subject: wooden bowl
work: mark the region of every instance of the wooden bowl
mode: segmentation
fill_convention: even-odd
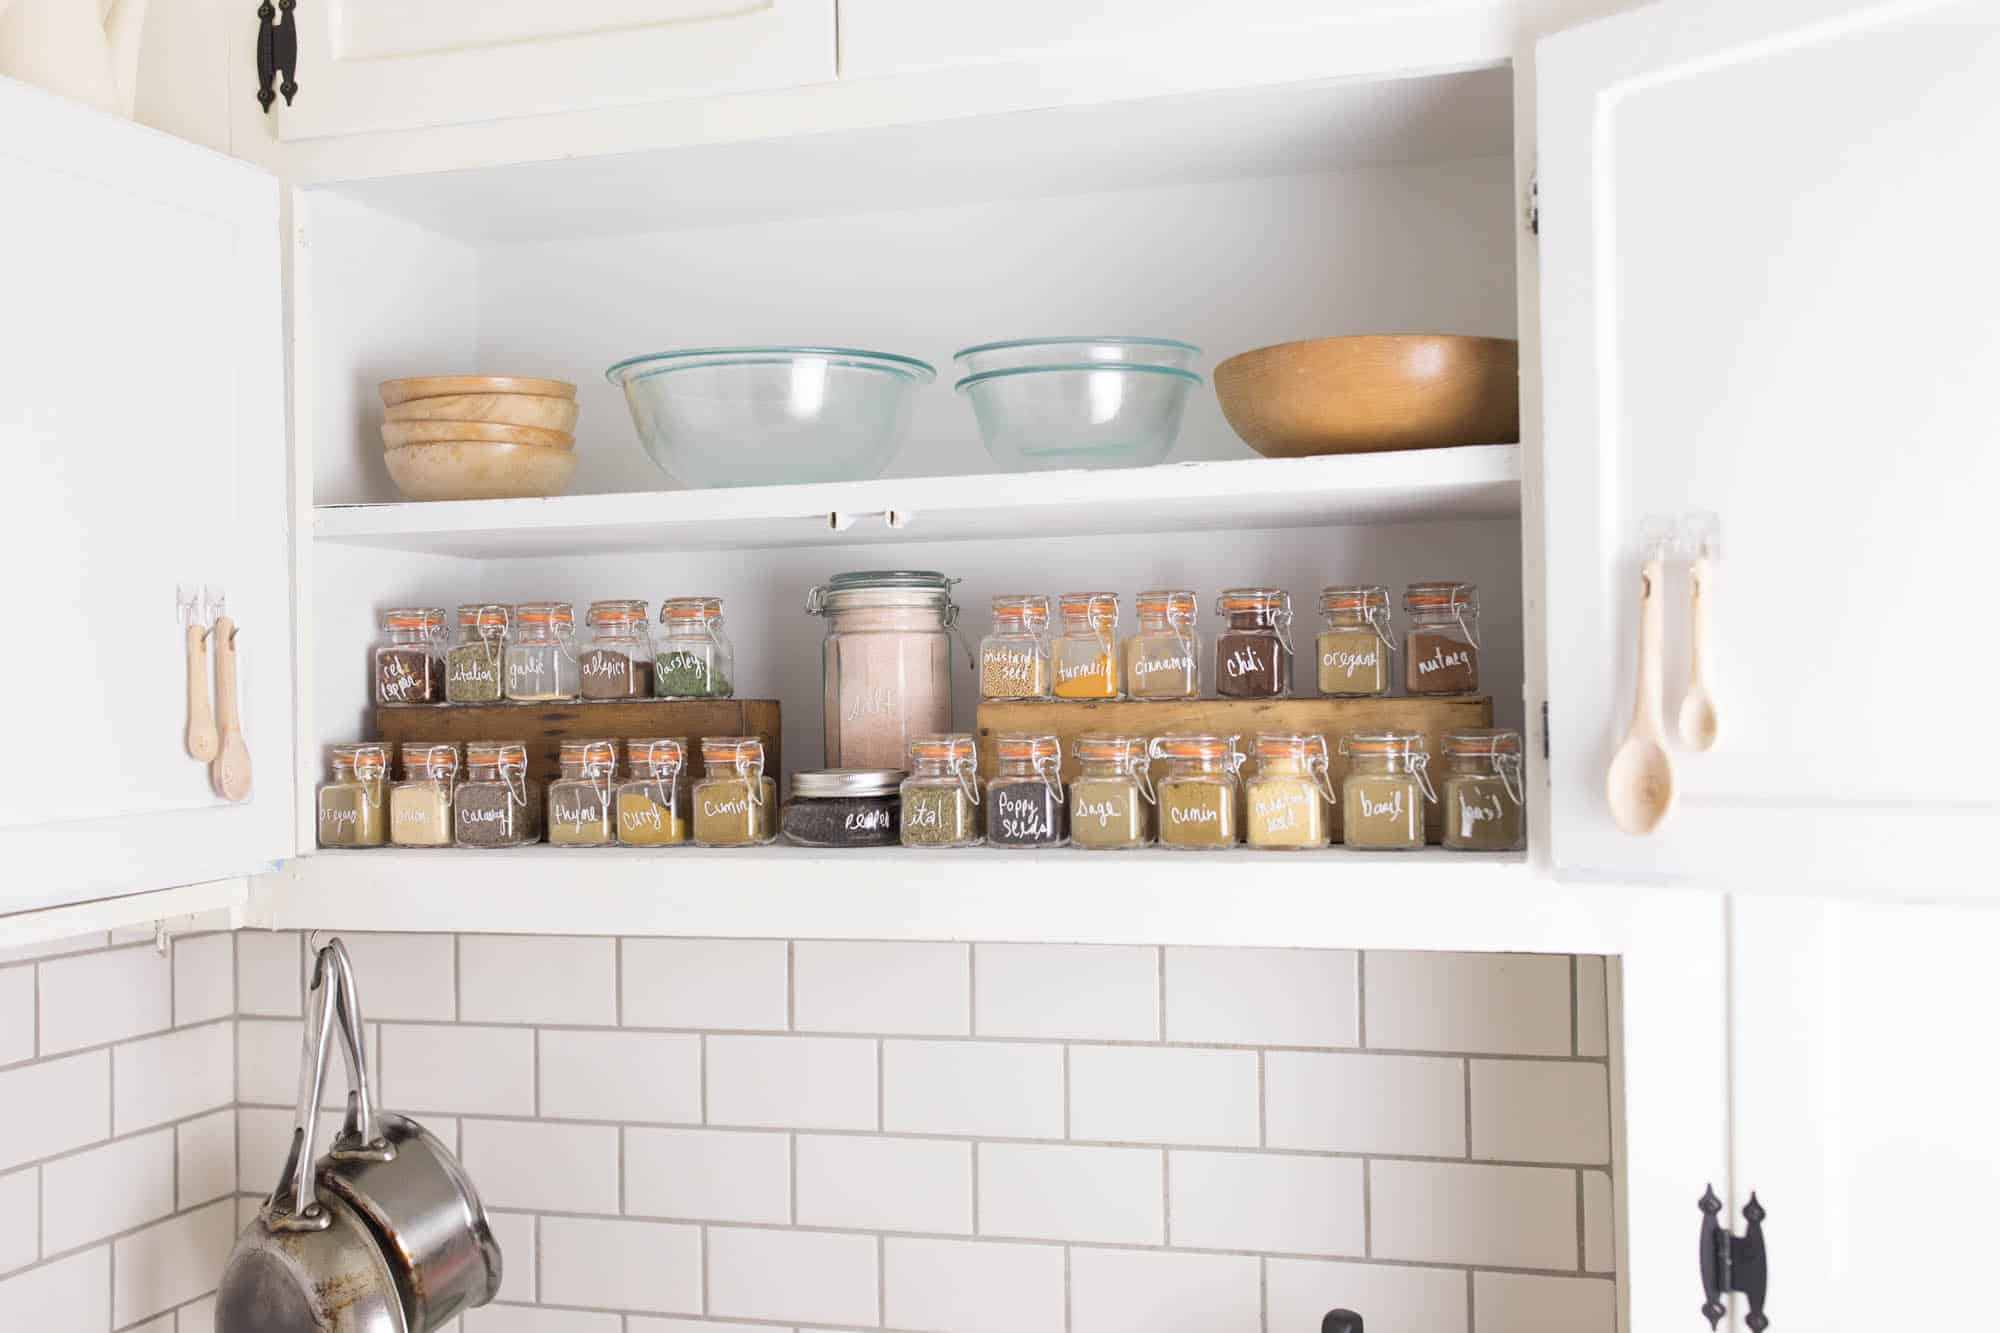
[[[411,445],[468,441],[522,445],[568,451],[574,447],[574,436],[568,432],[524,426],[453,420],[436,421],[419,420],[415,421],[385,421],[381,428],[385,448],[392,451]]]
[[[386,408],[385,419],[392,422],[421,421],[464,421],[522,426],[564,432],[573,432],[578,413],[578,403],[572,398],[527,394],[501,393],[448,395],[411,399]]]
[[[1215,366],[1212,379],[1226,419],[1251,448],[1266,457],[1283,458],[1517,442],[1519,438],[1518,343],[1508,339],[1443,335],[1369,335],[1291,342],[1242,353]]]
[[[541,395],[574,399],[576,390],[573,383],[558,380],[522,377],[461,375],[403,378],[380,382],[379,391],[384,405],[392,407],[412,399],[465,394],[496,393]]]
[[[462,441],[410,445],[385,452],[384,459],[392,479],[405,499],[416,501],[538,497],[559,495],[567,488],[577,465],[575,452],[529,445]]]

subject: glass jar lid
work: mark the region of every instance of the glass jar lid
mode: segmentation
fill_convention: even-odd
[[[1147,590],[1139,593],[1135,601],[1136,613],[1143,618],[1163,618],[1175,621],[1192,621],[1198,616],[1198,600],[1193,590]]]
[[[1441,752],[1449,758],[1490,758],[1496,760],[1504,756],[1520,757],[1522,749],[1522,738],[1520,733],[1511,730],[1486,728],[1482,729],[1467,729],[1443,733],[1439,741]]]
[[[848,571],[834,576],[826,583],[815,586],[808,591],[806,609],[809,614],[826,614],[845,610],[880,607],[950,606],[950,589],[960,581],[936,571],[916,570]]]
[[[1425,738],[1422,732],[1399,730],[1381,730],[1350,733],[1342,737],[1339,748],[1341,754],[1374,757],[1397,757],[1426,754]]]
[[[609,630],[633,631],[646,622],[648,603],[642,599],[608,599],[591,602],[586,613],[586,625],[593,627],[601,626]]]
[[[459,767],[460,749],[457,744],[441,742],[416,742],[406,741],[400,745],[400,757],[405,775],[413,779],[424,777],[450,777],[455,775]]]
[[[1236,737],[1213,734],[1180,734],[1155,737],[1148,750],[1153,756],[1171,759],[1191,759],[1221,761],[1231,756]]]
[[[1225,589],[1217,599],[1217,612],[1228,616],[1253,615],[1265,616],[1290,615],[1290,596],[1284,589],[1273,587],[1254,586]]]
[[[1252,751],[1260,758],[1291,758],[1303,762],[1309,757],[1324,757],[1326,750],[1325,737],[1315,733],[1279,732],[1266,732],[1255,735]]]
[[[1087,624],[1097,622],[1115,623],[1119,615],[1120,603],[1118,595],[1113,592],[1072,592],[1060,594],[1059,610],[1065,620]]]
[[[830,768],[797,772],[792,779],[792,793],[794,797],[812,799],[847,797],[872,797],[893,795],[907,774],[902,769]]]
[[[386,775],[389,767],[389,747],[380,742],[339,743],[332,747],[331,763],[335,770],[347,769],[364,778],[380,778]]]
[[[617,752],[616,743],[609,739],[588,739],[584,740],[565,740],[559,744],[558,762],[565,767],[586,767],[601,769],[615,767]]]
[[[548,631],[566,630],[573,626],[573,607],[567,602],[544,601],[520,603],[515,609],[514,622],[524,628]]]
[[[1324,612],[1358,614],[1366,616],[1386,614],[1389,608],[1388,588],[1377,585],[1330,585],[1322,589],[1320,596],[1321,608]]]
[[[991,598],[992,612],[995,622],[1028,629],[1038,629],[1046,625],[1050,616],[1049,598],[1041,594],[1001,594]]]
[[[1404,603],[1406,610],[1413,613],[1448,614],[1459,611],[1477,610],[1478,604],[1477,586],[1471,583],[1447,580],[1412,582],[1406,589]]]
[[[722,598],[714,596],[679,596],[662,599],[659,616],[660,623],[697,627],[721,621],[723,612]]]
[[[764,751],[761,739],[757,737],[741,737],[716,736],[701,738],[701,749],[705,767],[711,771],[720,767],[755,768],[761,770],[764,762]]]
[[[1073,752],[1078,762],[1084,764],[1124,764],[1144,759],[1147,741],[1142,736],[1099,733],[1090,733],[1076,737],[1073,743]]]
[[[512,612],[510,607],[502,604],[487,603],[483,604],[461,604],[457,609],[458,624],[462,630],[483,632],[504,631],[510,623]]]
[[[467,744],[465,753],[467,765],[471,767],[494,767],[525,768],[527,761],[527,751],[524,743],[516,741],[474,741]]]
[[[1003,762],[1037,764],[1059,763],[1061,758],[1061,743],[1055,735],[1003,734],[996,738],[997,757]]]
[[[445,611],[439,607],[400,607],[387,609],[381,613],[380,621],[382,629],[393,631],[419,631],[433,635],[442,633],[445,622]]]
[[[685,767],[687,759],[687,744],[685,738],[628,739],[625,743],[628,766],[633,773],[651,776],[660,774],[662,770],[682,771]]]
[[[976,741],[972,735],[963,733],[931,733],[917,735],[910,740],[909,751],[913,760],[932,763],[975,765],[977,759]]]

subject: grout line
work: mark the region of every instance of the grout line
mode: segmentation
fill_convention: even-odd
[[[618,1128],[616,1145],[617,1161],[618,1212],[622,1216],[628,1213],[627,1194],[627,1127],[622,1125]]]
[[[876,1079],[876,1131],[883,1131],[886,1125],[886,1041],[879,1039],[875,1043],[874,1056]]]
[[[710,1226],[702,1225],[699,1230],[697,1239],[701,1254],[701,1277],[700,1310],[704,1315],[710,1312],[711,1305],[710,1286],[710,1275],[712,1264],[712,1249],[710,1239]]]
[[[1162,1236],[1164,1245],[1172,1247],[1173,1224],[1171,1200],[1171,1153],[1163,1149],[1160,1151],[1161,1165],[1161,1193],[1163,1228]]]
[[[1477,1333],[1476,1326],[1476,1288],[1474,1272],[1468,1269],[1465,1274],[1467,1313],[1467,1333]]]
[[[1580,1168],[1575,1177],[1576,1232],[1577,1238],[1577,1269],[1579,1273],[1587,1271],[1586,1248],[1587,1218],[1586,1219],[1584,1173]]]
[[[613,939],[614,983],[614,1025],[622,1029],[624,1025],[624,991],[623,984],[624,962],[624,937]]]
[[[877,1298],[876,1325],[886,1324],[886,1238],[878,1232],[876,1236]]]
[[[1071,1072],[1071,1048],[1065,1044],[1062,1049],[1062,1075],[1061,1084],[1062,1106],[1062,1129],[1061,1138],[1066,1141],[1071,1140],[1071,1095],[1072,1091]]]
[[[452,1021],[456,1023],[462,1020],[464,1013],[462,993],[463,976],[462,955],[462,937],[454,933],[452,937],[452,957],[453,975],[452,979],[453,1001]]]
[[[1569,957],[1570,1011],[1570,1052],[1572,1056],[1580,1054],[1579,989],[1579,960],[1574,954]]]
[[[700,1034],[699,1039],[698,1081],[699,1087],[699,1124],[709,1124],[708,1034]]]
[[[1362,1167],[1363,1238],[1363,1257],[1373,1257],[1372,1227],[1372,1161],[1363,1158]]]
[[[1366,993],[1365,978],[1367,951],[1356,951],[1356,978],[1355,985],[1356,1007],[1356,1047],[1364,1050],[1368,1048],[1366,1036]]]
[[[1472,1160],[1474,1156],[1474,1132],[1472,1083],[1471,1079],[1472,1067],[1471,1061],[1465,1060],[1461,1062],[1464,1108],[1464,1134],[1465,1150],[1464,1155],[1467,1160]]]
[[[543,1270],[546,1250],[543,1234],[543,1216],[538,1213],[534,1215],[535,1271],[535,1300],[539,1302],[544,1296],[546,1289]]]
[[[786,940],[785,945],[786,975],[786,1030],[794,1032],[798,1031],[796,1015],[797,996],[796,973],[796,941]]]
[[[1269,1287],[1268,1258],[1260,1256],[1258,1260],[1259,1302],[1259,1329],[1264,1333],[1270,1333],[1269,1322]]]
[[[531,1046],[531,1072],[535,1115],[537,1119],[543,1118],[542,1077],[542,1064],[541,1053],[544,1033],[537,1028]]]
[[[1168,1009],[1166,946],[1155,946],[1156,985],[1157,989],[1155,1040],[1165,1042],[1168,1030],[1167,1020]]]
[[[970,1234],[977,1235],[979,1230],[979,1216],[981,1204],[978,1163],[979,1143],[975,1141],[969,1145],[970,1150],[967,1155],[970,1178],[971,1229]]]
[[[799,1134],[793,1133],[787,1136],[788,1140],[787,1146],[789,1185],[788,1220],[793,1225],[797,1225],[799,1220],[798,1200],[799,1196]]]
[[[1257,1103],[1258,1129],[1258,1147],[1268,1146],[1268,1107],[1266,1053],[1260,1049],[1257,1053]]]
[[[970,943],[965,946],[967,953],[967,972],[968,1036],[977,1037],[979,1033],[977,998],[977,962],[981,946],[975,943]]]
[[[1064,1326],[1065,1333],[1073,1327],[1074,1303],[1072,1261],[1072,1245],[1065,1244],[1063,1248]]]

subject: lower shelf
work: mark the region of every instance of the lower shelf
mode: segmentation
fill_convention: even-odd
[[[882,849],[826,851],[780,845],[754,849],[561,849],[541,846],[502,851],[382,850],[317,852],[255,880],[247,923],[272,929],[728,937],[958,940],[1618,953],[1637,935],[1655,891],[1553,881],[1519,854],[1321,852],[1292,854],[1242,850],[1212,853]]]

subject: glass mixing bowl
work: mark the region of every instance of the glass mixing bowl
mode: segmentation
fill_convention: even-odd
[[[954,387],[971,401],[985,445],[997,462],[1012,470],[1143,466],[1161,461],[1171,448],[1179,431],[1188,390],[1204,381],[1198,374],[1170,367],[1099,362],[1094,364],[1045,365],[1002,369],[965,377]]]
[[[1190,369],[1200,354],[1199,346],[1172,339],[1147,337],[1075,336],[1043,339],[1023,339],[986,343],[966,348],[954,354],[954,361],[965,375],[975,375],[994,370],[1053,365],[1108,362]]]

